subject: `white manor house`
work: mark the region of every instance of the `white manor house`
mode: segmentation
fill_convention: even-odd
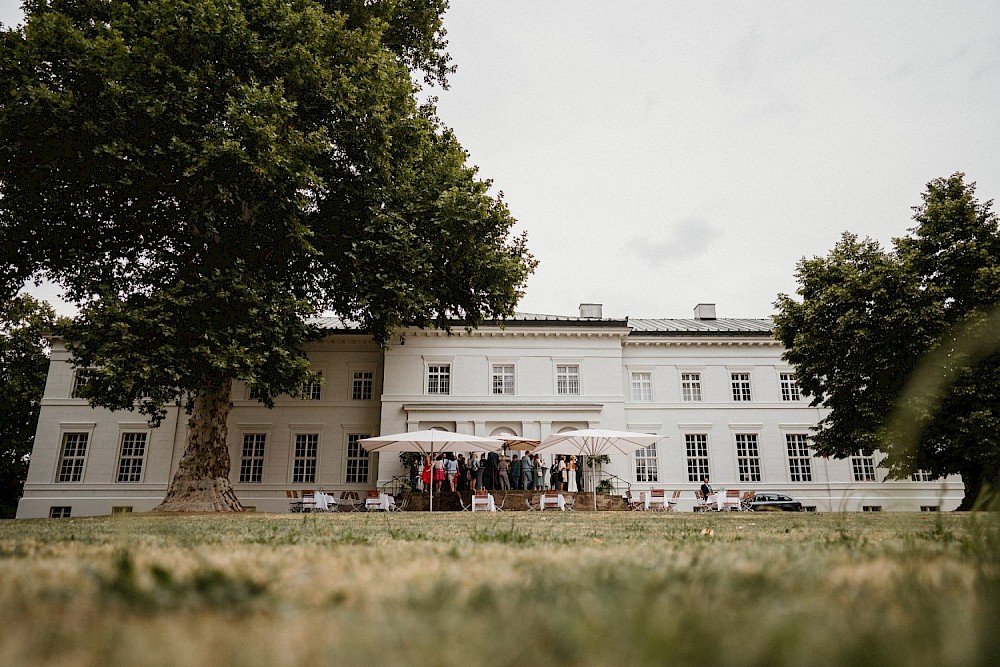
[[[269,512],[287,512],[286,489],[365,492],[405,474],[396,454],[370,455],[357,444],[360,439],[374,435],[436,428],[485,436],[508,433],[536,439],[565,430],[590,427],[653,433],[664,437],[655,445],[604,464],[601,474],[634,491],[655,488],[682,491],[678,510],[692,510],[701,478],[707,475],[716,489],[786,493],[816,511],[892,511],[949,510],[959,505],[964,489],[959,476],[933,481],[920,474],[909,480],[887,481],[878,456],[857,456],[842,460],[816,457],[810,448],[810,430],[824,414],[801,396],[769,319],[717,319],[714,304],[698,304],[692,319],[604,319],[600,304],[581,304],[579,317],[520,314],[502,325],[490,322],[471,332],[408,329],[395,336],[383,351],[368,336],[335,320],[323,320],[329,335],[307,348],[313,367],[325,381],[309,388],[305,398],[278,400],[271,411],[254,399],[251,387],[235,382],[229,426],[232,483],[243,506]],[[151,510],[161,501],[183,451],[187,418],[182,409],[172,408],[160,426],[152,429],[140,414],[94,409],[73,394],[76,377],[65,348],[55,339],[30,468],[17,514],[19,518],[81,516]]]

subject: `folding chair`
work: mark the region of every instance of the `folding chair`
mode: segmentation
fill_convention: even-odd
[[[701,491],[702,490],[695,490],[696,504],[694,508],[695,512],[700,512],[709,511],[707,499]]]
[[[286,490],[286,497],[289,501],[289,512],[294,513],[301,513],[303,509],[302,501],[298,498],[298,491],[294,490]]]
[[[749,491],[745,492],[741,500],[741,511],[751,511],[751,504],[756,494],[756,491]]]
[[[666,511],[667,507],[665,492],[663,489],[654,489],[648,492],[650,493],[648,506],[651,511],[657,510],[662,511]]]
[[[666,511],[675,511],[678,502],[681,494],[681,490],[674,490],[671,499],[667,500],[667,504],[665,508]]]
[[[543,511],[547,509],[564,509],[564,501],[560,503],[561,494],[553,491],[543,492],[540,499],[540,511]]]
[[[738,489],[727,489],[723,503],[722,509],[725,511],[738,511],[741,509],[740,500],[740,493]]]
[[[646,508],[641,498],[642,497],[634,497],[630,488],[628,489],[625,498],[628,508],[632,511],[642,511]]]
[[[308,513],[316,510],[315,491],[309,490],[303,490],[301,493],[302,512]]]
[[[364,507],[366,511],[376,511],[381,509],[381,496],[378,490],[367,490]]]
[[[489,493],[486,491],[476,491],[472,497],[471,502],[471,512],[482,511],[489,511]]]

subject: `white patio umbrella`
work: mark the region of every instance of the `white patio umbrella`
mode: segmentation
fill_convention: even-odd
[[[599,429],[582,429],[550,435],[542,440],[540,445],[535,449],[536,454],[543,451],[558,454],[573,454],[584,457],[597,457],[607,454],[617,453],[630,454],[638,449],[650,446],[660,440],[663,436],[649,434]],[[591,467],[591,477],[594,499],[594,511],[597,511],[596,494],[596,484],[594,484],[595,467]]]
[[[505,450],[524,451],[533,451],[541,442],[536,439],[532,439],[510,434],[498,434],[490,437],[502,441],[501,449]]]
[[[434,455],[442,452],[471,451],[487,452],[497,450],[502,444],[502,440],[436,430],[419,431],[379,436],[360,440],[359,444],[370,452],[418,452],[430,457],[433,465]],[[430,495],[430,511],[433,512],[433,469],[429,491]]]

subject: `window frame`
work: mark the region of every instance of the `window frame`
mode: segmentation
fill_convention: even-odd
[[[69,428],[60,429],[60,439],[59,454],[55,470],[55,484],[69,484],[82,483],[85,477],[87,461],[91,443],[93,439],[93,430]],[[82,453],[78,453],[81,445],[77,442],[74,447],[73,454],[67,455],[66,447],[71,436],[78,440],[82,436]]]
[[[762,483],[762,467],[760,451],[759,434],[755,432],[739,432],[734,434],[738,479],[740,483]]]
[[[556,362],[555,367],[555,387],[557,396],[577,396],[582,395],[581,364],[577,362]]]
[[[794,372],[779,372],[779,380],[782,402],[796,402],[801,401],[801,393]]]
[[[789,478],[791,482],[814,482],[811,464],[812,457],[807,434],[801,433],[784,433],[786,454],[789,468]]]
[[[265,430],[254,430],[248,429],[242,432],[240,466],[238,483],[245,484],[262,484],[265,477],[265,467],[267,455],[267,447],[270,433]],[[256,447],[248,452],[248,440],[252,437],[260,440],[259,454]]]
[[[322,371],[317,371],[320,378],[317,382],[304,382],[302,386],[302,400],[313,401],[318,401],[322,400],[323,388],[324,383],[322,379],[323,374]]]
[[[345,484],[361,484],[366,485],[370,483],[372,471],[372,454],[363,448],[358,441],[370,437],[370,434],[350,431],[345,434],[343,462],[344,460],[343,475]],[[359,478],[358,467],[363,467],[365,472],[364,479]],[[356,447],[357,453],[352,453],[352,447]]]
[[[681,398],[682,402],[703,402],[704,397],[702,383],[702,373],[699,371],[682,371],[680,375],[681,381]]]
[[[317,478],[319,451],[320,435],[318,431],[303,431],[292,432],[291,484],[315,484]],[[300,438],[312,438],[312,444],[304,443],[302,454],[300,456]]]
[[[367,368],[360,368],[351,370],[351,389],[350,396],[352,401],[369,401],[374,400],[374,383],[375,373],[373,369]]]
[[[142,483],[146,468],[145,463],[150,443],[150,434],[148,430],[126,429],[120,432],[115,479],[115,484],[127,484]],[[126,440],[133,436],[142,436],[141,453],[135,454],[135,444],[132,445],[132,451],[126,454]]]
[[[753,401],[752,380],[752,372],[745,370],[740,370],[736,371],[730,371],[730,377],[733,402],[737,402],[744,403]]]
[[[874,455],[865,455],[858,450],[850,457],[852,470],[852,478],[854,482],[878,482],[877,467]]]
[[[659,482],[658,470],[659,470],[658,452],[655,441],[648,446],[637,449],[634,453],[634,461],[635,481],[638,483],[655,483]]]
[[[452,366],[452,362],[430,362],[426,365],[425,382],[426,395],[439,395],[444,396],[451,395]],[[432,391],[432,378],[435,379],[434,388]]]
[[[653,371],[645,370],[630,371],[631,400],[634,402],[647,403],[653,402]]]
[[[709,438],[707,432],[684,433],[685,445],[685,457],[687,472],[687,482],[700,482],[706,477],[711,479],[710,470],[711,466],[709,450]],[[692,454],[692,445],[695,449]]]
[[[490,362],[491,390],[491,395],[499,396],[504,395],[516,395],[516,364],[512,362]]]

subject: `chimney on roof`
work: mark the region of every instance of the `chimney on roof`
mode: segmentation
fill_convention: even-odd
[[[602,304],[588,303],[581,303],[579,306],[580,318],[595,318],[600,319],[603,317],[602,312]]]
[[[701,304],[697,304],[694,310],[694,319],[699,320],[713,320],[717,319],[716,314],[716,308],[715,304],[707,304],[703,303]]]

